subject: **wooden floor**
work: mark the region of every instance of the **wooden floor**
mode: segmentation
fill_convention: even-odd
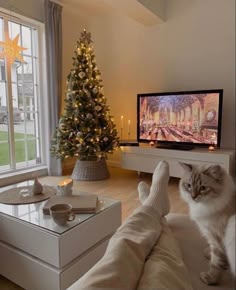
[[[114,198],[122,201],[122,220],[124,221],[133,211],[136,208],[140,205],[138,198],[137,185],[141,180],[151,184],[151,174],[143,173],[138,177],[137,173],[133,171],[126,170],[114,167],[109,167],[110,175],[111,175],[109,179],[98,181],[74,181],[74,186],[79,190],[97,194]],[[186,213],[188,212],[186,204],[182,201],[179,195],[178,186],[179,179],[174,178],[170,178],[168,191],[171,207],[170,212],[175,213]],[[22,288],[16,285],[0,275],[0,290],[22,290]],[[61,180],[66,178],[64,177],[44,177],[39,180],[44,184],[51,185],[55,185]],[[43,289],[46,290],[51,290],[49,289]]]

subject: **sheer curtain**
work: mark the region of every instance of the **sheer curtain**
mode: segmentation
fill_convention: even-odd
[[[49,0],[45,0],[45,22],[46,42],[47,64],[48,95],[49,123],[49,138],[51,139],[59,120],[61,105],[62,81],[62,15],[62,6],[56,3]],[[62,168],[61,161],[55,158],[50,156],[50,148],[48,148],[49,160],[49,175],[62,175]]]

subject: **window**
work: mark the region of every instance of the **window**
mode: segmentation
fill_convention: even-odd
[[[13,39],[19,34],[18,45],[26,49],[21,52],[24,62],[15,59],[11,65],[5,56],[0,58],[0,175],[9,172],[17,172],[26,169],[38,167],[46,164],[46,160],[42,157],[48,154],[43,154],[45,146],[41,131],[44,126],[43,121],[46,108],[43,108],[43,100],[46,94],[42,92],[40,81],[42,74],[43,67],[42,56],[42,24],[35,24],[35,21],[26,20],[21,17],[14,18],[0,11],[0,41],[4,42],[8,38]],[[0,45],[0,52],[4,49]]]

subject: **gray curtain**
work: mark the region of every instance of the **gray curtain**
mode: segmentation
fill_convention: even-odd
[[[49,137],[50,141],[54,132],[59,120],[61,106],[62,84],[62,19],[62,6],[56,3],[49,0],[45,0],[45,22],[46,42],[47,64],[48,95],[49,121]],[[62,168],[61,161],[55,158],[50,156],[50,148],[48,148],[49,160],[49,175],[57,175],[57,176],[62,174]]]

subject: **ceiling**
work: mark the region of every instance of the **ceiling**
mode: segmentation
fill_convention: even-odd
[[[161,23],[165,20],[164,14],[165,10],[165,0],[155,0],[154,2],[149,0],[59,0],[63,5],[71,8],[72,9],[82,9],[86,12],[93,15],[98,15],[102,13],[108,13],[114,11],[114,10],[118,12],[128,16],[135,20],[144,25],[153,25]]]

